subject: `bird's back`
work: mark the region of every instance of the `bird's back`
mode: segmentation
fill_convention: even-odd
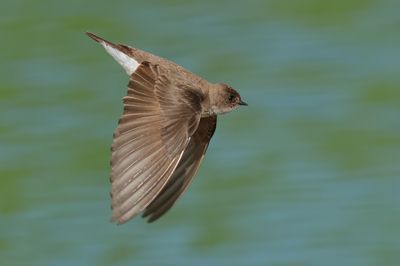
[[[159,65],[163,67],[164,71],[167,71],[169,76],[176,76],[176,81],[181,81],[184,85],[185,83],[194,84],[198,84],[200,88],[208,88],[208,82],[202,78],[188,70],[177,64],[171,61],[143,50],[122,44],[117,44],[123,52],[132,57],[140,63],[147,61],[153,64]]]

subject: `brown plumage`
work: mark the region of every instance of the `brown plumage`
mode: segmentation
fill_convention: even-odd
[[[102,44],[106,51],[116,59],[130,76],[127,95],[123,99],[124,109],[113,137],[111,165],[111,172],[112,220],[120,224],[124,223],[141,213],[151,222],[157,219],[170,209],[179,197],[187,188],[196,172],[203,158],[216,127],[217,114],[225,113],[245,104],[238,93],[226,84],[212,84],[174,63],[170,61],[135,48],[109,42],[91,33],[86,33],[89,37]]]

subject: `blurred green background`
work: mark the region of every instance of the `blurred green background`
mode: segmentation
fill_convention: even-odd
[[[13,1],[7,0],[0,3],[1,40],[0,45],[0,265],[328,265],[400,265],[400,1],[378,0],[220,1]],[[188,192],[168,214],[159,221],[150,225],[140,218],[120,227],[109,223],[110,208],[108,175],[111,137],[122,109],[121,98],[125,94],[128,78],[124,72],[102,48],[83,34],[87,29],[109,40],[132,45],[173,60],[213,82],[226,82],[239,91],[249,106],[220,117],[217,131],[198,175]]]

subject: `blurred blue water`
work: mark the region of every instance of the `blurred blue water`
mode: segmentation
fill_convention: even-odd
[[[400,112],[399,1],[363,1],[359,0],[330,2],[313,0],[285,1],[210,2],[182,1],[134,3],[127,1],[108,3],[71,1],[63,3],[44,1],[1,2],[0,21],[2,30],[0,78],[0,178],[0,265],[311,265],[400,265],[400,207],[399,202]],[[111,137],[121,110],[121,98],[126,92],[127,77],[105,52],[83,34],[88,29],[110,40],[133,45],[174,60],[211,81],[228,83],[238,90],[250,106],[221,117],[206,158],[193,185],[168,215],[150,226],[139,218],[121,227],[110,224],[108,166]]]

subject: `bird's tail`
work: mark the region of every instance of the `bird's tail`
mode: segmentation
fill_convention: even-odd
[[[92,39],[101,44],[110,55],[122,66],[129,76],[130,75],[136,70],[139,65],[139,62],[132,57],[132,53],[131,52],[132,48],[121,44],[115,44],[104,39],[92,33],[86,31],[86,35],[90,37]]]

